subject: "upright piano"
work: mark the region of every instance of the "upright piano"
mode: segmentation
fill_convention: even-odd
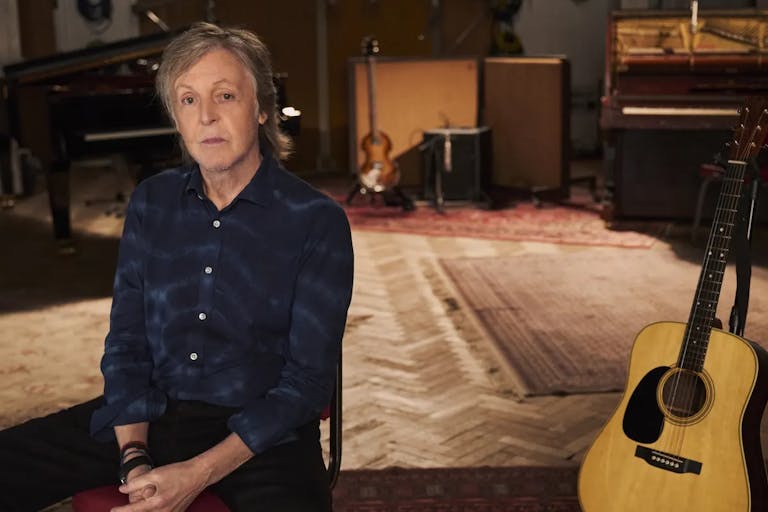
[[[45,100],[43,108],[47,133],[44,137],[51,142],[44,160],[55,237],[67,247],[71,238],[69,179],[70,164],[73,159],[101,154],[118,154],[128,161],[142,165],[146,175],[179,162],[181,157],[174,130],[155,93],[154,80],[163,48],[181,31],[173,31],[150,35],[23,62],[4,67],[8,89],[10,134],[24,145],[24,121],[19,100],[28,92],[43,89]],[[281,128],[290,135],[296,135],[299,129],[300,115],[298,110],[288,108],[291,115],[281,115]],[[284,80],[286,75],[275,74],[278,108],[287,105]]]
[[[693,216],[699,184],[698,170],[701,164],[712,162],[716,154],[722,151],[738,118],[737,110],[747,95],[768,93],[768,11],[761,10],[711,11],[693,13],[680,11],[619,11],[612,13],[608,22],[604,85],[600,122],[604,135],[606,178],[612,195],[608,210],[615,217],[689,218]]]

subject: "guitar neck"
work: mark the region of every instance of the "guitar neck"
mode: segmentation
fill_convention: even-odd
[[[377,117],[375,101],[376,88],[375,87],[375,59],[372,55],[367,58],[368,97],[369,103],[369,122],[371,135],[374,141],[378,140]]]
[[[711,332],[712,324],[715,316],[731,241],[734,232],[747,162],[730,160],[727,168],[705,252],[704,260],[687,326],[683,345],[678,363],[680,367],[698,372],[702,370]]]

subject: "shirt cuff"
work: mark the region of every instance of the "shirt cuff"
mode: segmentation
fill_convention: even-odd
[[[297,414],[296,406],[281,407],[275,399],[261,399],[251,404],[240,412],[231,416],[228,421],[228,426],[231,431],[239,436],[254,454],[259,454],[274,446],[299,439],[296,429],[308,421],[319,418],[319,415],[305,414]]]
[[[167,405],[167,395],[159,389],[150,388],[138,396],[128,398],[109,404],[105,404],[92,414],[90,425],[91,436],[98,441],[109,441],[115,439],[114,426],[153,421],[163,415]]]

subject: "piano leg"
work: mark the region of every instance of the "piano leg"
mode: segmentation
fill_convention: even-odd
[[[54,236],[62,252],[72,252],[70,216],[70,186],[69,182],[70,176],[70,162],[66,160],[59,160],[53,162],[47,175],[47,183],[49,198],[49,202],[53,223]]]

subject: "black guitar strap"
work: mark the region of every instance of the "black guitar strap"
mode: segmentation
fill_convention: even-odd
[[[732,248],[735,256],[737,284],[734,304],[731,310],[729,321],[729,329],[732,334],[743,336],[748,307],[751,277],[751,240],[752,230],[758,199],[758,193],[760,186],[760,174],[754,158],[749,164],[747,175],[739,207],[738,216],[738,221],[735,228]]]

